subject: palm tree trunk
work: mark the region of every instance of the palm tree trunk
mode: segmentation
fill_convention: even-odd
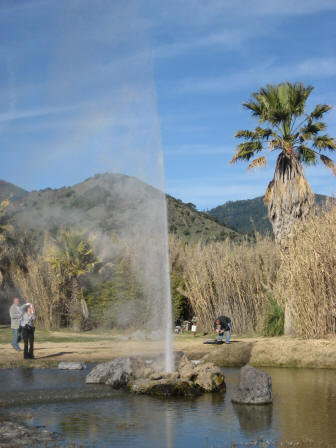
[[[294,152],[283,152],[278,156],[273,180],[269,184],[265,196],[265,202],[268,207],[269,218],[271,222],[276,241],[283,246],[286,237],[290,237],[292,233],[292,229],[295,222],[304,218],[310,211],[314,201],[314,196],[310,187],[305,177],[303,169],[301,164]],[[285,306],[285,321],[284,330],[285,334],[293,334],[291,311],[291,303],[287,302]]]
[[[81,292],[79,283],[78,278],[74,276],[71,281],[72,292],[71,297],[71,308],[70,306],[71,320],[72,326],[74,331],[80,331],[81,327],[81,320],[80,297],[80,292]]]
[[[276,240],[281,244],[286,236],[290,236],[294,223],[299,219],[303,219],[310,211],[314,201],[314,196],[310,187],[305,177],[301,163],[293,152],[289,153],[281,152],[278,158],[273,179],[269,184],[265,196],[265,202],[268,207],[269,218],[271,222]]]

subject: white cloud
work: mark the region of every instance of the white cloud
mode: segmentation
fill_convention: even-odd
[[[202,156],[231,154],[233,153],[233,149],[230,147],[217,146],[196,144],[185,144],[180,146],[166,147],[164,149],[164,156],[184,156],[189,155],[198,156]]]
[[[74,106],[58,107],[40,108],[23,110],[4,113],[0,115],[0,122],[4,122],[24,119],[31,118],[44,117],[42,116],[50,115],[72,111],[81,107],[80,105],[72,105]]]
[[[197,93],[204,94],[230,91],[244,87],[265,84],[271,82],[281,82],[285,80],[297,80],[303,77],[310,77],[319,78],[332,77],[336,75],[336,59],[331,57],[329,58],[323,58],[309,59],[290,65],[280,65],[278,61],[271,59],[248,69],[244,69],[231,73],[226,76],[216,77],[204,77],[184,79],[178,84],[174,90],[181,93]]]

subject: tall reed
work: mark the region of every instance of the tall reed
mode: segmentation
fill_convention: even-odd
[[[211,330],[216,316],[223,314],[230,316],[233,322],[235,333],[242,333],[253,332],[260,329],[263,311],[275,282],[280,263],[279,253],[273,241],[269,238],[257,238],[254,244],[246,240],[238,244],[227,241],[204,245],[200,243],[186,245],[173,239],[171,241],[171,257],[183,272],[185,293],[189,298],[192,307],[203,329]]]
[[[281,256],[282,260],[275,292],[283,304],[287,303],[292,317],[295,334],[302,337],[309,338],[323,337],[328,334],[336,332],[336,207],[331,201],[323,209],[307,218],[304,222],[297,223],[294,230],[294,237],[287,240],[286,247],[282,249]]]

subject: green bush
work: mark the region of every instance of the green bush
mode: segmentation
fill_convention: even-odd
[[[262,332],[264,336],[270,336],[270,337],[283,335],[284,331],[284,311],[277,301],[273,298],[270,298],[265,308],[264,320],[263,325],[263,332]]]
[[[171,273],[171,289],[172,301],[173,321],[175,322],[179,319],[185,319],[188,317],[190,305],[188,299],[182,294],[178,291],[184,289],[184,280],[175,273]]]

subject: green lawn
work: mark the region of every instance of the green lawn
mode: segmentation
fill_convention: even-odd
[[[75,335],[70,331],[66,329],[63,329],[59,331],[52,331],[41,329],[36,329],[36,333],[35,335],[39,342],[51,342],[55,343],[74,342],[93,342],[101,340],[111,340],[115,339],[115,332],[114,335],[111,331],[103,333],[102,332],[94,331],[79,333]],[[12,337],[12,331],[9,326],[0,326],[0,343],[11,343]]]
[[[74,335],[73,331],[66,329],[51,331],[37,328],[35,335],[39,342],[67,343],[68,342],[91,342],[108,340],[110,341],[117,340],[117,335],[125,334],[130,335],[130,332],[111,330],[101,331],[103,330],[91,330]],[[11,343],[12,337],[12,331],[9,326],[0,325],[0,343]],[[175,338],[181,340],[191,340],[195,338],[190,331],[181,335],[174,335]],[[205,336],[200,333],[195,337],[203,340],[214,339],[218,336],[215,334],[209,334]]]

